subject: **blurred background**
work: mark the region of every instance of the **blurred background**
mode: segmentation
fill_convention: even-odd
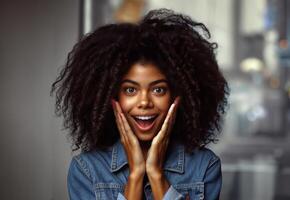
[[[212,34],[212,41],[216,41],[219,45],[217,56],[221,68],[231,87],[230,104],[219,143],[210,147],[222,158],[223,184],[221,200],[290,200],[290,53],[289,49],[290,29],[290,1],[286,0],[93,0],[28,0],[24,1],[10,0],[1,0],[0,5],[0,129],[1,134],[0,145],[0,199],[6,200],[23,199],[35,199],[52,200],[67,199],[66,182],[67,169],[72,155],[69,142],[66,136],[66,131],[62,129],[62,120],[54,115],[54,98],[49,95],[51,85],[65,62],[68,53],[81,36],[106,23],[126,21],[135,22],[150,9],[169,8],[188,15],[197,21],[203,22],[209,29]]]

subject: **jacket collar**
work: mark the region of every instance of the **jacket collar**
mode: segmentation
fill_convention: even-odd
[[[185,151],[184,146],[180,144],[175,144],[168,147],[169,149],[164,165],[164,170],[165,170],[178,173],[184,173]],[[111,172],[115,172],[119,171],[122,167],[128,164],[127,158],[125,152],[125,151],[119,139],[113,146],[112,148],[111,163]]]

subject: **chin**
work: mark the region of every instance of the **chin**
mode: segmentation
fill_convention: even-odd
[[[157,135],[154,133],[137,133],[135,134],[139,141],[142,142],[149,142],[153,140],[153,138]]]

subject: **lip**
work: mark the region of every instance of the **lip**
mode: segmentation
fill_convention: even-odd
[[[153,128],[153,127],[155,124],[157,120],[155,120],[159,117],[157,116],[154,120],[152,124],[149,126],[145,128],[140,126],[136,121],[133,116],[133,119],[134,123],[137,127],[139,130],[145,132],[143,131],[148,131]]]
[[[155,117],[159,115],[157,114],[142,114],[138,115],[132,115],[132,117],[141,116],[155,116]]]

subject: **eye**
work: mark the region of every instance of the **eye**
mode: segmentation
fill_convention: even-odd
[[[133,87],[127,87],[123,89],[125,93],[131,95],[135,93],[136,91],[137,90]]]
[[[157,94],[165,94],[167,90],[167,88],[161,87],[155,87],[157,88],[153,88],[153,92]]]

